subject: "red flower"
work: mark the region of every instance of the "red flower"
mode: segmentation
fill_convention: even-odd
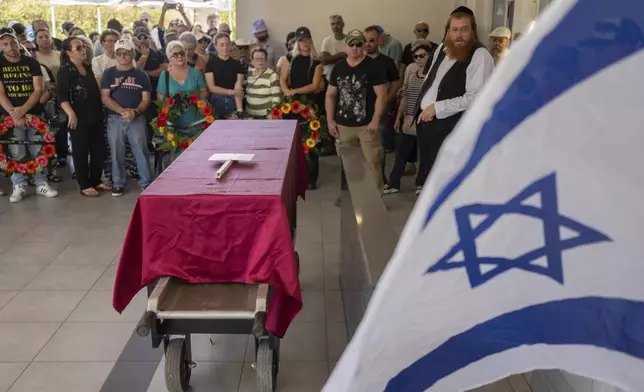
[[[29,125],[36,128],[39,126],[40,122],[40,120],[35,116],[31,116],[30,120],[28,124]]]
[[[3,123],[0,123],[0,135],[1,135],[7,132],[8,130],[7,126]]]
[[[2,154],[0,154],[0,163],[2,163],[6,162],[7,158],[6,159],[6,155]]]
[[[204,115],[204,116],[208,116],[212,115],[212,108],[209,106],[205,106],[202,111]]]
[[[199,97],[195,94],[192,94],[190,98],[190,102],[191,104],[195,104],[199,101]]]
[[[304,118],[309,118],[311,115],[311,108],[308,106],[305,107],[305,108],[301,110],[301,116]]]
[[[163,112],[158,115],[158,119],[162,121],[166,121],[168,117],[168,114]]]
[[[274,119],[280,119],[281,117],[281,111],[279,107],[274,107],[271,111],[271,117]]]
[[[187,142],[182,142],[178,144],[178,147],[183,150],[187,149],[189,145]]]
[[[311,131],[310,134],[310,138],[315,140],[319,140],[320,134],[319,136],[319,132],[315,131]]]
[[[17,170],[18,165],[17,163],[13,161],[9,161],[5,170],[6,170],[7,173],[12,173]]]
[[[23,164],[25,163],[20,163],[19,165],[18,163],[17,171],[22,174],[25,174],[27,171],[27,165]]]
[[[55,154],[55,147],[52,145],[44,145],[42,149],[42,154],[48,158],[52,158]]]
[[[27,170],[27,171],[29,174],[33,174],[35,173],[38,166],[34,160],[30,161],[26,164]]]
[[[302,109],[302,105],[299,101],[295,101],[291,103],[291,111],[294,113],[299,113]]]
[[[45,134],[47,130],[47,126],[45,123],[41,122],[36,125],[36,129],[39,133],[44,134]]]
[[[49,160],[43,155],[39,156],[38,156],[35,161],[37,165],[43,168],[47,167],[49,162]]]
[[[8,128],[13,128],[15,125],[15,123],[12,117],[8,116],[6,117],[5,117],[3,121],[4,125]]]
[[[166,101],[168,107],[173,107],[175,104],[175,99],[172,97],[171,97],[167,99],[167,103]]]
[[[165,120],[157,119],[157,125],[158,127],[162,127],[166,125],[166,121]]]

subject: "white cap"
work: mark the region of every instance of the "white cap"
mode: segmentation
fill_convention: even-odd
[[[120,49],[124,49],[128,51],[134,51],[134,45],[131,39],[127,38],[120,38],[116,43],[114,48],[115,52]]]
[[[238,40],[234,41],[235,45],[239,47],[250,46],[252,45],[252,42],[245,39],[236,39]]]
[[[489,35],[489,37],[498,38],[505,38],[510,39],[512,35],[511,30],[506,27],[496,27]]]
[[[10,21],[7,26],[11,28],[15,25],[20,23],[21,22],[17,21],[13,20],[15,21]]]

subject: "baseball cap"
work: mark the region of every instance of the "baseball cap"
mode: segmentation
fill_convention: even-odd
[[[133,35],[133,36],[139,40],[149,39],[150,37],[150,33],[148,29],[144,27],[140,27],[136,29],[135,28]]]
[[[8,35],[13,37],[13,38],[17,39],[17,36],[15,32],[12,28],[8,27],[4,27],[0,28],[0,38],[1,38]]]
[[[131,39],[127,38],[121,38],[116,42],[114,50],[117,51],[120,49],[123,49],[129,51],[134,51],[134,45]]]
[[[310,30],[306,27],[299,27],[295,32],[295,38],[298,40],[300,40],[304,38],[312,38]]]
[[[349,32],[345,37],[345,42],[348,43],[356,41],[364,43],[366,40],[364,34],[361,30],[355,29]]]
[[[513,36],[509,28],[500,26],[494,29],[489,35],[489,37],[498,38],[505,38],[509,39]]]
[[[177,29],[173,28],[169,28],[165,31],[164,36],[165,37],[167,37],[171,35],[176,35],[178,37],[179,34],[178,33]]]

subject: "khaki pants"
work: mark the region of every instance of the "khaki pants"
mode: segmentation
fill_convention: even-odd
[[[340,146],[347,145],[356,145],[359,143],[366,161],[373,174],[379,192],[381,192],[384,186],[380,165],[382,157],[382,150],[378,132],[371,133],[366,130],[366,126],[360,127],[349,127],[338,125],[339,138],[338,142]]]

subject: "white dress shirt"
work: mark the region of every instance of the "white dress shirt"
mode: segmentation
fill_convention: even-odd
[[[458,113],[465,111],[473,101],[477,93],[481,91],[485,83],[494,70],[494,60],[486,48],[482,47],[476,50],[466,71],[466,82],[465,87],[466,91],[464,95],[457,97],[440,101],[437,101],[438,90],[442,80],[447,73],[456,62],[456,60],[445,57],[440,65],[433,83],[423,97],[421,101],[420,109],[423,110],[433,104],[435,105],[435,117],[438,119],[444,119]],[[444,45],[441,44],[434,54],[432,64],[432,68],[436,61],[440,50],[444,50]]]

